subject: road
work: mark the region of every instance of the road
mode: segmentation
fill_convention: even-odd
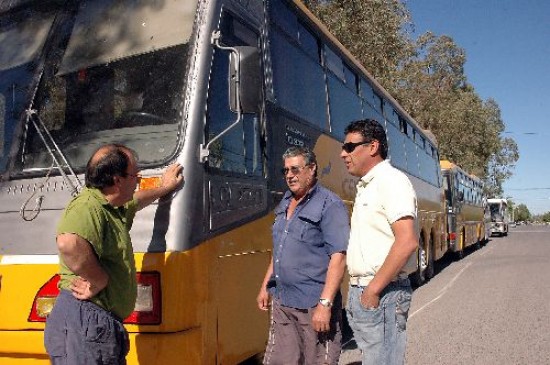
[[[431,281],[414,291],[408,324],[408,339],[406,365],[426,364],[451,365],[469,364],[550,364],[550,226],[527,225],[511,228],[508,237],[494,237],[482,249],[470,251],[460,262],[445,258],[439,264],[438,273]],[[360,365],[360,354],[350,340],[341,358],[340,365]]]

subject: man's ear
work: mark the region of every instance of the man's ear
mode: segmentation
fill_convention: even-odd
[[[116,186],[120,184],[121,182],[121,176],[117,175],[113,176],[113,185]]]
[[[373,140],[369,145],[369,151],[371,156],[374,156],[381,153],[379,153],[380,146],[380,142],[377,140]]]

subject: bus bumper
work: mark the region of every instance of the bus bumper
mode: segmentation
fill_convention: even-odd
[[[202,336],[200,329],[196,328],[181,332],[169,333],[130,333],[130,351],[127,357],[127,364],[175,364],[179,363],[200,364],[204,363],[201,344]],[[50,364],[49,359],[43,344],[43,331],[38,330],[30,331],[0,331],[0,365]]]

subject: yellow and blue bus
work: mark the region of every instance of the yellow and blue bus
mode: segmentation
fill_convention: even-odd
[[[486,241],[487,237],[486,233],[485,220],[486,197],[483,192],[483,183],[478,177],[466,173],[461,167],[447,160],[442,160],[440,163],[442,172],[447,214],[447,240],[451,251],[459,258],[464,257],[464,250],[468,247],[474,245],[477,249]]]
[[[49,363],[43,345],[44,322],[57,296],[58,262],[54,228],[63,209],[82,184],[84,167],[93,150],[104,143],[123,143],[138,152],[143,178],[138,189],[147,189],[158,184],[161,171],[174,160],[184,165],[185,184],[181,190],[138,213],[131,232],[138,275],[138,299],[133,313],[125,321],[131,343],[128,364],[236,364],[264,350],[269,326],[268,314],[257,309],[255,299],[271,256],[271,228],[274,208],[287,188],[280,173],[282,152],[290,145],[309,145],[318,156],[320,182],[337,193],[351,206],[357,180],[349,176],[339,156],[345,126],[354,119],[374,118],[386,126],[391,162],[410,176],[418,195],[420,240],[418,253],[410,261],[409,270],[420,282],[433,274],[433,263],[446,252],[443,204],[437,144],[299,1],[189,0],[141,1],[119,0],[17,0],[0,3],[0,243],[0,364]]]

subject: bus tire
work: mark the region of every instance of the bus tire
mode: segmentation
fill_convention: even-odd
[[[427,266],[425,270],[425,280],[429,280],[435,276],[435,262],[434,255],[433,240],[430,236],[429,244],[427,248],[426,252],[428,252],[427,262]]]
[[[465,254],[464,255],[465,238],[465,234],[464,230],[461,231],[460,242],[460,246],[459,250],[455,252],[455,256],[457,260],[459,260],[463,259]]]
[[[417,256],[417,269],[414,273],[412,277],[413,284],[417,287],[422,286],[426,281],[426,270],[425,266],[426,258],[423,236],[420,236],[419,241],[419,246]]]

